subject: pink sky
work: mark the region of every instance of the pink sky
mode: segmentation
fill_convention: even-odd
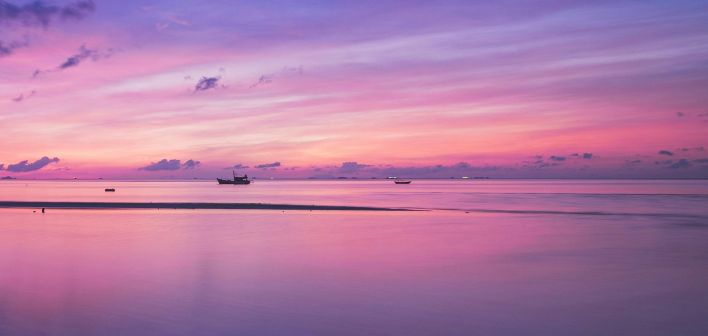
[[[228,175],[233,165],[249,166],[239,171],[263,177],[356,176],[362,177],[400,175],[418,177],[481,176],[504,177],[708,177],[708,93],[708,4],[700,1],[587,2],[498,2],[444,1],[436,4],[390,1],[367,5],[359,2],[331,2],[302,4],[298,2],[216,1],[208,6],[197,0],[175,3],[167,1],[45,1],[42,14],[18,1],[0,1],[0,174],[26,178],[186,178]],[[279,162],[269,169],[255,167]]]

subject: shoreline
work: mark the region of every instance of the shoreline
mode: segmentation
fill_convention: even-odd
[[[38,208],[61,209],[206,209],[227,210],[231,209],[238,210],[317,210],[340,211],[415,211],[411,209],[358,206],[318,205],[282,204],[254,203],[215,203],[193,202],[77,202],[28,201],[0,201],[0,208]]]

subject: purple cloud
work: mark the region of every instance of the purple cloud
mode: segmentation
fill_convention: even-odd
[[[61,70],[79,65],[83,61],[89,58],[94,58],[94,61],[98,56],[98,51],[96,50],[86,48],[83,44],[79,49],[78,53],[69,57],[66,61],[59,65],[58,69],[62,69]]]
[[[211,89],[216,88],[220,79],[220,77],[203,77],[196,83],[194,91],[196,92],[201,91],[205,91]]]
[[[15,102],[20,102],[33,96],[37,93],[35,92],[37,91],[33,90],[26,95],[23,93],[16,97],[10,99]]]
[[[685,152],[692,151],[704,152],[705,151],[705,147],[703,146],[698,146],[700,147],[695,147],[689,148],[687,147],[681,148],[681,151]]]
[[[200,166],[201,162],[190,159],[182,164],[182,168],[185,169],[194,169]]]
[[[668,166],[667,168],[672,169],[683,169],[691,167],[693,165],[686,159],[681,159]]]
[[[356,162],[343,162],[341,166],[338,168],[339,172],[346,173],[352,173],[357,172],[364,168],[370,167],[370,165],[362,164],[360,164]]]
[[[197,168],[201,165],[200,161],[190,159],[182,163],[182,161],[177,159],[163,159],[157,162],[154,162],[144,167],[139,168],[138,170],[155,171],[172,171],[182,169],[188,170]]]
[[[264,169],[280,167],[281,166],[281,162],[272,162],[274,163],[269,163],[257,165],[256,164],[255,168]]]
[[[660,155],[673,156],[674,154],[673,152],[666,150],[661,150],[657,153]]]
[[[10,164],[4,169],[4,165],[0,165],[0,170],[5,170],[11,172],[28,172],[32,171],[39,170],[52,163],[55,163],[60,161],[58,157],[50,158],[45,156],[31,163],[27,159],[14,164]]]
[[[29,43],[26,41],[12,41],[6,42],[0,41],[0,57],[6,56],[11,54],[14,50],[22,47],[26,47]]]
[[[80,20],[95,11],[95,3],[91,0],[82,0],[62,7],[53,5],[48,5],[39,0],[22,5],[17,5],[4,1],[0,1],[0,22],[18,23],[24,26],[39,26],[47,28],[53,19],[57,18],[69,20]]]

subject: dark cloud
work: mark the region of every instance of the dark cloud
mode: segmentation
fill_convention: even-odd
[[[28,172],[38,170],[43,168],[51,163],[55,163],[60,161],[58,157],[50,158],[45,156],[31,163],[27,160],[22,161],[15,164],[10,164],[4,169],[4,165],[0,165],[0,170],[5,170],[11,172]]]
[[[666,150],[661,150],[657,153],[660,155],[662,155],[673,156],[674,154],[673,152]]]
[[[534,156],[532,161],[523,161],[522,166],[526,168],[542,168],[556,166],[561,165],[560,161],[564,161],[566,159],[561,157],[553,156],[549,157],[549,161],[550,160],[555,162],[550,162],[545,160],[543,155],[538,155]],[[575,154],[571,154],[571,156],[580,156],[576,152]]]
[[[62,69],[61,70],[76,66],[77,66],[83,61],[89,58],[93,58],[98,57],[98,51],[93,49],[88,49],[83,45],[79,48],[79,52],[67,58],[63,63],[58,66],[58,69]]]
[[[583,156],[582,154],[583,159],[591,159],[593,158],[593,154],[591,153],[583,153]]]
[[[708,158],[704,158],[702,159],[698,159],[692,161],[695,163],[703,164],[708,163]]]
[[[700,146],[698,147],[687,147],[681,148],[681,151],[685,152],[692,151],[704,152],[705,150],[704,146]]]
[[[181,160],[171,159],[173,160],[162,159],[162,160],[150,164],[146,166],[138,169],[143,170],[151,171],[172,170],[176,170],[180,169],[181,165]]]
[[[353,173],[359,171],[364,168],[370,167],[370,165],[362,164],[360,164],[356,162],[343,162],[341,166],[337,169],[341,172],[346,173]]]
[[[86,0],[84,1],[80,1],[70,4],[66,6],[62,9],[61,14],[62,18],[67,19],[71,19],[78,20],[82,19],[91,13],[95,11],[95,4],[93,0]]]
[[[97,49],[90,49],[83,45],[79,47],[76,53],[70,56],[63,62],[60,65],[53,69],[43,70],[38,69],[33,72],[32,77],[35,78],[41,74],[48,72],[61,71],[65,70],[69,68],[75,67],[87,60],[98,61],[102,59],[111,57],[111,56],[118,51],[112,48],[101,51]]]
[[[193,159],[188,160],[183,163],[179,160],[175,159],[163,159],[157,162],[154,162],[144,167],[139,168],[139,170],[156,171],[172,171],[182,169],[194,169],[198,167],[201,163],[200,161],[192,160]]]
[[[280,167],[281,166],[281,162],[272,162],[274,163],[269,163],[257,165],[256,164],[255,168],[263,169]]]
[[[238,163],[240,164],[236,164],[231,167],[225,169],[247,169],[250,167],[246,165],[245,165]]]
[[[636,160],[627,161],[628,164],[638,164],[642,162],[643,161],[638,159]]]
[[[220,79],[220,77],[202,77],[197,83],[195,86],[194,91],[196,92],[201,91],[205,91],[211,89],[216,88]]]
[[[194,169],[200,166],[201,162],[190,159],[182,164],[182,168],[185,169]]]
[[[27,41],[12,41],[6,42],[0,41],[0,57],[7,56],[13,53],[15,49],[25,47],[29,44],[28,43]]]
[[[44,1],[38,0],[22,5],[17,5],[4,1],[0,1],[0,23],[17,23],[26,26],[40,26],[45,28],[49,26],[52,21],[58,18],[68,20],[78,20],[82,19],[95,11],[95,3],[91,0],[84,0],[75,2],[62,7],[54,5],[47,5]]]
[[[681,159],[668,166],[667,168],[672,169],[683,169],[691,167],[693,165],[686,159]]]

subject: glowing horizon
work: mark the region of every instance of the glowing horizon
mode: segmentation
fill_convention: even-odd
[[[244,173],[282,177],[388,176],[431,177],[466,176],[517,177],[708,177],[708,94],[708,4],[702,1],[588,2],[538,3],[447,1],[435,4],[396,1],[307,3],[277,1],[266,4],[256,1],[173,2],[163,1],[45,1],[29,7],[27,1],[0,1],[0,176],[39,178],[185,178],[227,175],[234,165]]]

